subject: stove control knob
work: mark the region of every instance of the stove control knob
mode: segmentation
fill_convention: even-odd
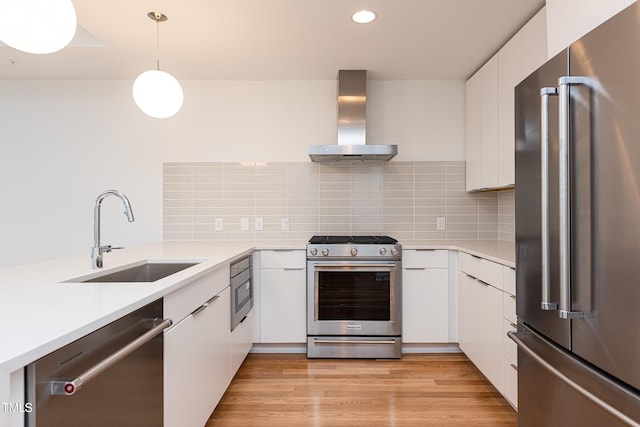
[[[387,251],[387,249],[383,247],[384,248],[380,248],[379,253],[379,254],[383,256],[386,255]]]
[[[393,256],[397,256],[398,254],[398,250],[397,248],[393,248],[391,249],[391,253]]]
[[[358,253],[358,252],[357,248],[352,248],[351,251],[350,250],[352,256],[356,256]]]
[[[313,255],[313,256],[317,255],[317,248],[311,248],[310,251],[311,255]]]
[[[322,251],[322,255],[324,256],[328,256],[329,254],[329,249],[325,248],[323,248]]]

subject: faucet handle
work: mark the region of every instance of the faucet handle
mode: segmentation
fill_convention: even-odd
[[[101,252],[102,253],[108,253],[112,251],[113,250],[124,249],[124,247],[114,247],[110,245],[100,246]]]

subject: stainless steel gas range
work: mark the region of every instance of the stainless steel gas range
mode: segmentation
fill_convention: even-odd
[[[307,246],[307,357],[312,358],[400,358],[402,343],[402,282],[401,247],[395,239],[387,236],[313,236]]]

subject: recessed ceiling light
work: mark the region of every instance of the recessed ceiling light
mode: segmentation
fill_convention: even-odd
[[[360,24],[364,24],[369,23],[375,20],[376,19],[376,15],[374,12],[366,10],[362,10],[356,12],[352,14],[351,19],[355,22]]]

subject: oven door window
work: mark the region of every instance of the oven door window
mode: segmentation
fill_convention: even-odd
[[[249,280],[238,286],[234,290],[235,294],[235,313],[238,313],[251,299],[251,281]]]
[[[316,284],[317,288],[316,313],[318,320],[387,321],[392,320],[393,292],[392,276],[390,272],[368,271],[319,271]]]

